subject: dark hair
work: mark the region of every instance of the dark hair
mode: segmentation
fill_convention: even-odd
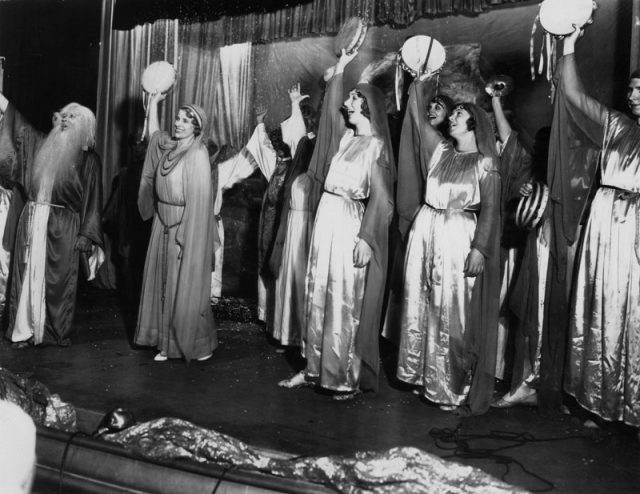
[[[362,115],[366,117],[369,121],[371,118],[371,116],[369,107],[366,96],[359,90],[358,89],[354,89],[355,92],[358,97],[362,98],[363,101],[361,107],[361,111]]]
[[[429,104],[434,103],[438,104],[443,107],[446,111],[449,116],[455,106],[453,99],[443,94],[439,94],[433,98]]]
[[[455,109],[460,108],[466,111],[469,115],[469,117],[466,122],[467,130],[470,131],[474,131],[476,128],[476,120],[475,120],[472,108],[466,103],[460,103],[454,108],[453,112]]]
[[[190,108],[186,107],[181,107],[180,110],[184,111],[186,115],[190,120],[193,125],[194,129],[194,135],[197,136],[201,134],[202,130],[198,119],[194,113]]]
[[[317,112],[314,107],[309,104],[301,103],[300,108],[304,122],[307,133],[316,133],[318,125],[318,116]]]
[[[291,151],[289,146],[283,140],[281,128],[277,127],[268,133],[269,138],[273,147],[276,152],[278,158],[282,159],[291,157]]]
[[[640,79],[640,69],[635,69],[629,76],[628,81],[631,81],[631,79]]]

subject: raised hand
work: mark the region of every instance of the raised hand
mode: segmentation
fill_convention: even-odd
[[[261,105],[255,108],[256,121],[258,125],[264,123],[264,120],[268,112],[266,106]]]
[[[344,49],[342,49],[341,54],[338,61],[336,66],[337,70],[342,70],[358,55],[358,50],[353,50],[352,52],[348,52]]]
[[[308,96],[310,95],[302,95],[300,92],[300,83],[296,83],[295,85],[291,87],[288,91],[289,97],[291,101],[292,104],[298,104],[303,100],[310,97]]]
[[[574,31],[570,34],[565,37],[563,43],[563,55],[568,55],[574,53],[575,49],[575,45],[577,41],[584,33],[584,29],[581,28],[574,24],[573,25]]]

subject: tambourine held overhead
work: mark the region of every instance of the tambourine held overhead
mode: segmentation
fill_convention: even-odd
[[[334,50],[337,56],[341,56],[343,48],[348,55],[352,53],[360,48],[364,42],[368,30],[366,22],[362,19],[358,17],[351,17],[345,21],[340,30],[334,39]]]
[[[402,69],[410,73],[414,78],[424,74],[432,74],[438,72],[442,67],[446,60],[446,52],[442,44],[432,37],[425,35],[417,35],[411,37],[405,41],[400,51],[399,62]]]
[[[176,72],[172,64],[166,61],[158,61],[147,66],[142,75],[141,80],[141,84],[144,91],[150,94],[164,93],[170,90],[176,82]]]
[[[574,32],[574,26],[581,28],[591,22],[593,13],[597,6],[595,1],[591,0],[545,0],[540,4],[539,21],[543,29],[548,33],[555,36],[565,36]]]
[[[509,76],[505,75],[497,75],[488,82],[485,87],[485,91],[489,96],[494,97],[501,97],[505,96],[510,93],[513,89],[514,85],[513,79]]]

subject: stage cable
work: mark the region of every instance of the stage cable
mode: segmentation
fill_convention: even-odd
[[[71,433],[69,437],[65,443],[65,447],[63,453],[59,469],[59,475],[58,494],[62,494],[63,492],[64,472],[66,464],[67,457],[72,443],[77,436],[92,437],[84,432],[76,431]]]
[[[528,489],[529,491],[537,493],[549,492],[556,487],[553,482],[529,470],[519,461],[514,458],[499,453],[506,450],[522,446],[528,443],[557,442],[572,439],[587,439],[591,436],[581,435],[569,435],[561,437],[537,438],[528,432],[516,433],[504,431],[492,431],[488,434],[460,434],[461,424],[454,429],[444,428],[433,428],[428,433],[433,438],[437,448],[453,452],[441,458],[476,459],[488,459],[505,466],[505,473],[500,477],[502,481],[507,482],[506,478],[511,472],[510,465],[517,465],[524,473],[542,483],[544,487],[537,489]],[[512,444],[492,448],[475,448],[470,445],[471,440],[491,440],[508,442]]]

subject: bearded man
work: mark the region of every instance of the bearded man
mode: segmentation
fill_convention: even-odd
[[[5,112],[0,127],[0,157],[13,158],[12,179],[23,187],[27,202],[21,211],[12,206],[9,216],[19,215],[16,231],[12,264],[12,275],[7,336],[17,348],[44,343],[68,346],[74,313],[80,252],[89,255],[98,246],[102,246],[101,218],[102,200],[100,159],[93,149],[95,142],[95,116],[90,109],[73,102],[61,109],[59,121],[46,137],[34,129],[0,92],[0,111]]]

